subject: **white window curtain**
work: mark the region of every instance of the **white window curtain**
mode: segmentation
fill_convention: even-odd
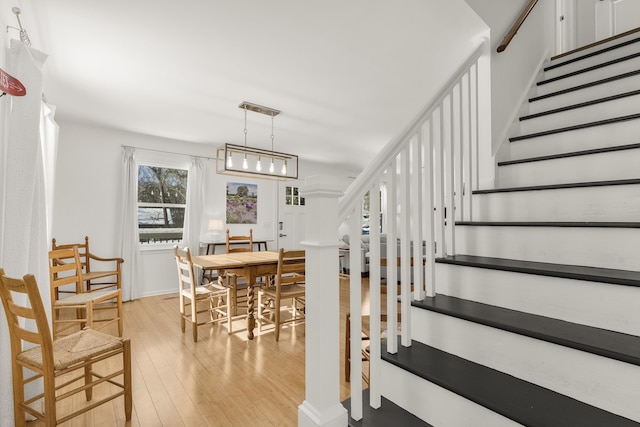
[[[137,199],[138,173],[135,158],[135,148],[131,147],[123,147],[122,180],[122,201],[121,224],[120,247],[121,256],[125,261],[122,265],[122,285],[123,301],[133,300],[139,298],[139,292],[141,280],[139,240],[137,214]]]
[[[203,216],[204,204],[203,178],[204,174],[204,167],[201,158],[197,157],[192,157],[188,173],[187,194],[186,202],[187,206],[185,214],[185,218],[183,234],[184,246],[188,246],[193,255],[198,255],[201,235],[201,225]]]
[[[26,274],[33,274],[38,282],[44,307],[50,317],[50,297],[47,258],[50,232],[47,226],[47,213],[50,209],[51,195],[47,193],[53,188],[53,182],[47,181],[55,175],[51,169],[50,153],[54,153],[57,140],[57,132],[40,135],[41,114],[44,108],[42,100],[42,67],[48,55],[29,47],[18,40],[11,40],[11,46],[8,52],[8,72],[23,83],[27,91],[24,97],[4,96],[1,102],[10,104],[0,124],[4,130],[0,137],[0,265],[8,276],[21,277]],[[13,412],[12,377],[10,349],[5,313],[0,316],[0,401],[0,427],[14,425]],[[34,394],[42,384],[35,382],[30,385],[28,394]],[[49,130],[57,129],[52,114],[48,114]]]

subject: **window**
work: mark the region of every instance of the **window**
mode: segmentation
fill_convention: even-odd
[[[363,196],[362,207],[362,234],[366,235],[370,234],[370,192],[368,192]],[[386,187],[383,187],[379,193],[380,206],[379,229],[381,233],[383,232],[384,214],[386,207],[384,202],[385,198],[384,192],[386,191]]]
[[[140,244],[145,245],[169,244],[180,243],[183,239],[183,230],[186,206],[187,184],[188,171],[184,169],[171,168],[146,165],[138,165],[138,224]]]
[[[286,186],[285,204],[289,206],[305,206],[305,201],[304,197],[300,196],[298,187]]]

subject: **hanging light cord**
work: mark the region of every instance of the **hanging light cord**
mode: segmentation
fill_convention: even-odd
[[[245,105],[244,112],[244,136],[245,150],[247,147],[247,132],[248,134],[247,125],[247,110]],[[245,156],[246,158],[246,153]]]
[[[272,112],[271,116],[272,120],[271,142],[271,148],[272,154],[273,156],[274,146],[274,115]]]

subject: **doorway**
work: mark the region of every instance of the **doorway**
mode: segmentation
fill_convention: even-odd
[[[297,181],[280,182],[278,193],[278,223],[277,228],[278,244],[278,248],[283,248],[287,250],[298,249],[302,249],[301,243],[305,238],[306,217],[305,212],[305,199],[300,194],[300,186],[303,182]]]

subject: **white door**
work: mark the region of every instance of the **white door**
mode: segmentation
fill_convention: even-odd
[[[556,0],[556,54],[560,54],[576,48],[576,30],[575,26],[576,20],[576,0]]]
[[[279,209],[277,230],[278,242],[278,248],[283,248],[288,250],[295,249],[302,249],[301,243],[305,238],[305,205],[304,200],[299,193],[299,188],[302,182],[294,181],[288,181],[279,184],[278,205]]]
[[[636,0],[599,0],[595,2],[595,21],[596,41],[622,33],[635,28],[640,27],[640,1]]]

